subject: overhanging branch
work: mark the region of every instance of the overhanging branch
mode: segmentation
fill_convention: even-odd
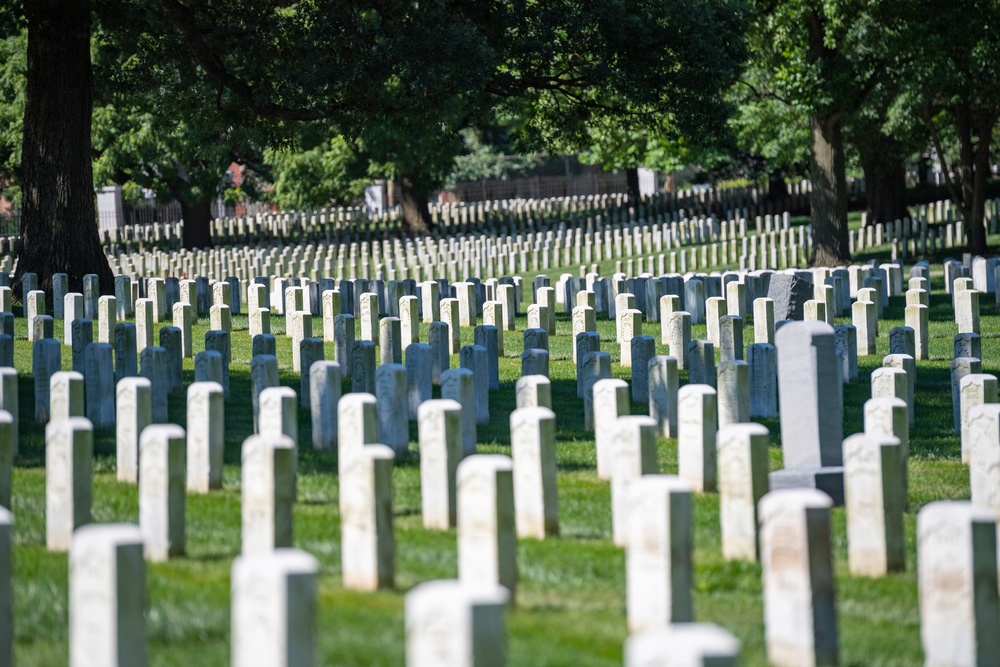
[[[185,41],[197,61],[207,73],[211,77],[222,87],[230,90],[259,115],[293,121],[317,120],[325,116],[314,109],[300,108],[291,108],[266,101],[262,102],[257,99],[249,83],[229,72],[221,58],[216,55],[202,37],[193,12],[178,0],[161,0],[164,7],[180,28]]]

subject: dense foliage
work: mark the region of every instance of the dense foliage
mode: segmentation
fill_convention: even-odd
[[[93,100],[90,141],[96,184],[117,183],[182,202],[187,247],[209,244],[207,203],[225,192],[224,170],[234,161],[256,176],[237,194],[296,208],[357,201],[366,180],[385,177],[400,185],[405,222],[413,234],[430,228],[425,200],[437,188],[463,180],[514,177],[536,167],[537,160],[517,157],[545,152],[579,153],[583,161],[634,174],[638,165],[669,172],[694,163],[713,174],[780,181],[787,177],[811,177],[818,262],[846,261],[846,172],[853,167],[869,181],[869,221],[895,218],[906,211],[905,163],[921,153],[936,155],[958,175],[951,194],[968,221],[980,220],[995,126],[1000,115],[1000,80],[995,63],[1000,52],[1000,8],[985,0],[883,3],[873,0],[824,2],[743,0],[556,0],[542,3],[513,0],[411,2],[318,0],[306,3],[202,0],[93,0],[89,7],[92,80],[65,94]],[[0,7],[0,186],[8,196],[21,194],[24,118],[34,125],[53,121],[26,112],[28,83],[52,75],[28,62],[29,43],[44,37],[23,0]],[[64,158],[36,173],[52,178],[70,166]],[[35,209],[31,197],[25,203],[28,226]],[[260,181],[272,184],[266,193],[251,187]],[[970,233],[973,245],[986,241]]]

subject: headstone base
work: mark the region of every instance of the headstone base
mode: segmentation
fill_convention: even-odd
[[[821,491],[829,495],[836,506],[844,506],[844,483],[842,466],[827,466],[829,467],[784,469],[769,473],[769,487],[771,491],[784,489],[805,488],[813,488]]]

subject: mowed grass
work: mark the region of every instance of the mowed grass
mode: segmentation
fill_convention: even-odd
[[[593,436],[583,430],[582,401],[576,397],[568,314],[558,314],[557,335],[550,340],[554,408],[557,416],[560,536],[543,541],[521,540],[518,545],[519,586],[517,604],[507,616],[509,662],[515,665],[621,665],[626,628],[624,551],[612,545],[609,484],[596,478]],[[401,665],[405,657],[404,600],[407,590],[425,580],[457,577],[456,532],[423,530],[420,515],[419,455],[416,424],[411,422],[411,453],[398,460],[393,473],[396,546],[396,589],[368,594],[346,590],[341,585],[336,453],[312,451],[310,414],[299,412],[299,500],[294,511],[294,545],[313,554],[321,562],[317,616],[318,660],[321,665]],[[922,505],[935,500],[968,498],[968,476],[952,421],[949,365],[956,328],[940,271],[934,274],[931,301],[931,360],[918,362],[916,423],[912,429],[906,571],[875,580],[852,577],[847,569],[844,509],[833,510],[837,603],[842,665],[911,665],[922,663],[915,556],[915,515]],[[147,565],[148,641],[151,666],[229,664],[229,577],[232,561],[240,552],[240,446],[252,430],[249,372],[251,345],[245,316],[233,316],[231,398],[226,404],[225,488],[207,495],[187,496],[187,555],[165,564]],[[18,666],[63,666],[68,658],[68,556],[45,551],[44,429],[33,424],[34,404],[31,357],[23,319],[18,319],[15,358],[20,377],[21,450],[14,476],[13,510],[16,523],[14,566],[16,658]],[[722,560],[716,494],[695,497],[694,595],[696,619],[720,624],[741,638],[744,665],[765,665],[760,565]],[[138,522],[137,487],[116,482],[113,431],[96,432],[93,522]],[[490,394],[491,424],[479,427],[479,452],[509,454],[509,414],[514,408],[514,384],[520,373],[523,315],[515,332],[504,332],[506,357],[500,361],[501,389]],[[904,297],[894,297],[880,325],[878,355],[860,359],[859,383],[844,387],[845,435],[862,431],[862,403],[870,397],[868,376],[888,351],[888,330],[903,323]],[[991,301],[981,300],[984,372],[997,373],[995,360],[1000,358],[1000,319]],[[277,340],[282,383],[298,389],[300,377],[291,371],[291,345],[279,317],[271,321]],[[630,371],[619,366],[613,322],[598,321],[603,349],[612,353],[614,376],[629,379]],[[676,473],[676,441],[659,440],[660,472]],[[777,419],[763,422],[772,430],[771,468],[782,467]],[[170,420],[185,423],[185,395],[170,397]],[[657,339],[657,354],[667,354],[656,323],[645,323],[643,331]],[[203,349],[207,320],[195,326],[195,351]],[[193,362],[185,359],[185,383],[193,382]],[[463,345],[472,343],[472,328],[462,330]],[[70,349],[63,347],[63,368],[70,367]],[[635,404],[632,414],[647,414],[647,406]],[[705,327],[694,327],[694,337],[705,338]],[[749,322],[744,337],[752,343],[753,327]],[[326,358],[333,358],[333,344],[326,344]],[[323,332],[317,317],[313,333]]]

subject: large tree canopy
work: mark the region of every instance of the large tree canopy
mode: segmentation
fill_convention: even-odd
[[[597,117],[652,127],[668,126],[689,137],[715,130],[725,119],[724,93],[742,63],[741,6],[737,0],[554,0],[542,3],[519,0],[442,0],[426,3],[380,0],[262,3],[255,0],[95,0],[72,3],[71,11],[48,3],[21,1],[1,9],[8,25],[27,26],[26,106],[21,168],[23,186],[22,250],[17,273],[36,272],[47,287],[53,272],[68,271],[74,284],[86,271],[100,274],[104,290],[110,290],[110,274],[94,228],[92,160],[96,146],[101,173],[168,191],[185,204],[203,204],[218,182],[211,179],[220,165],[233,158],[258,159],[264,146],[292,145],[303,121],[321,121],[357,142],[373,164],[383,164],[415,197],[406,220],[418,231],[428,220],[420,199],[450,172],[450,161],[462,148],[459,131],[481,124],[498,106],[519,119],[522,135],[539,146],[584,144],[587,126]],[[95,100],[91,47],[98,70],[98,144],[92,147],[91,113]],[[203,225],[186,220],[186,246],[210,242]]]
[[[862,106],[894,57],[890,44],[894,29],[883,18],[878,0],[841,0],[820,3],[809,0],[758,0],[750,33],[755,78],[747,83],[761,98],[767,97],[787,105],[808,117],[811,138],[810,173],[812,184],[811,204],[814,241],[812,262],[817,265],[835,266],[850,261],[847,221],[846,163],[844,125],[847,117]]]
[[[890,10],[904,28],[899,51],[903,90],[894,110],[897,115],[916,115],[923,124],[943,165],[951,197],[962,213],[967,229],[969,248],[973,253],[986,254],[987,242],[984,221],[987,182],[990,170],[990,156],[1000,111],[1000,5],[993,0],[907,0],[890,4]],[[948,169],[954,167],[959,183],[953,182]],[[952,152],[950,143],[958,149]]]

